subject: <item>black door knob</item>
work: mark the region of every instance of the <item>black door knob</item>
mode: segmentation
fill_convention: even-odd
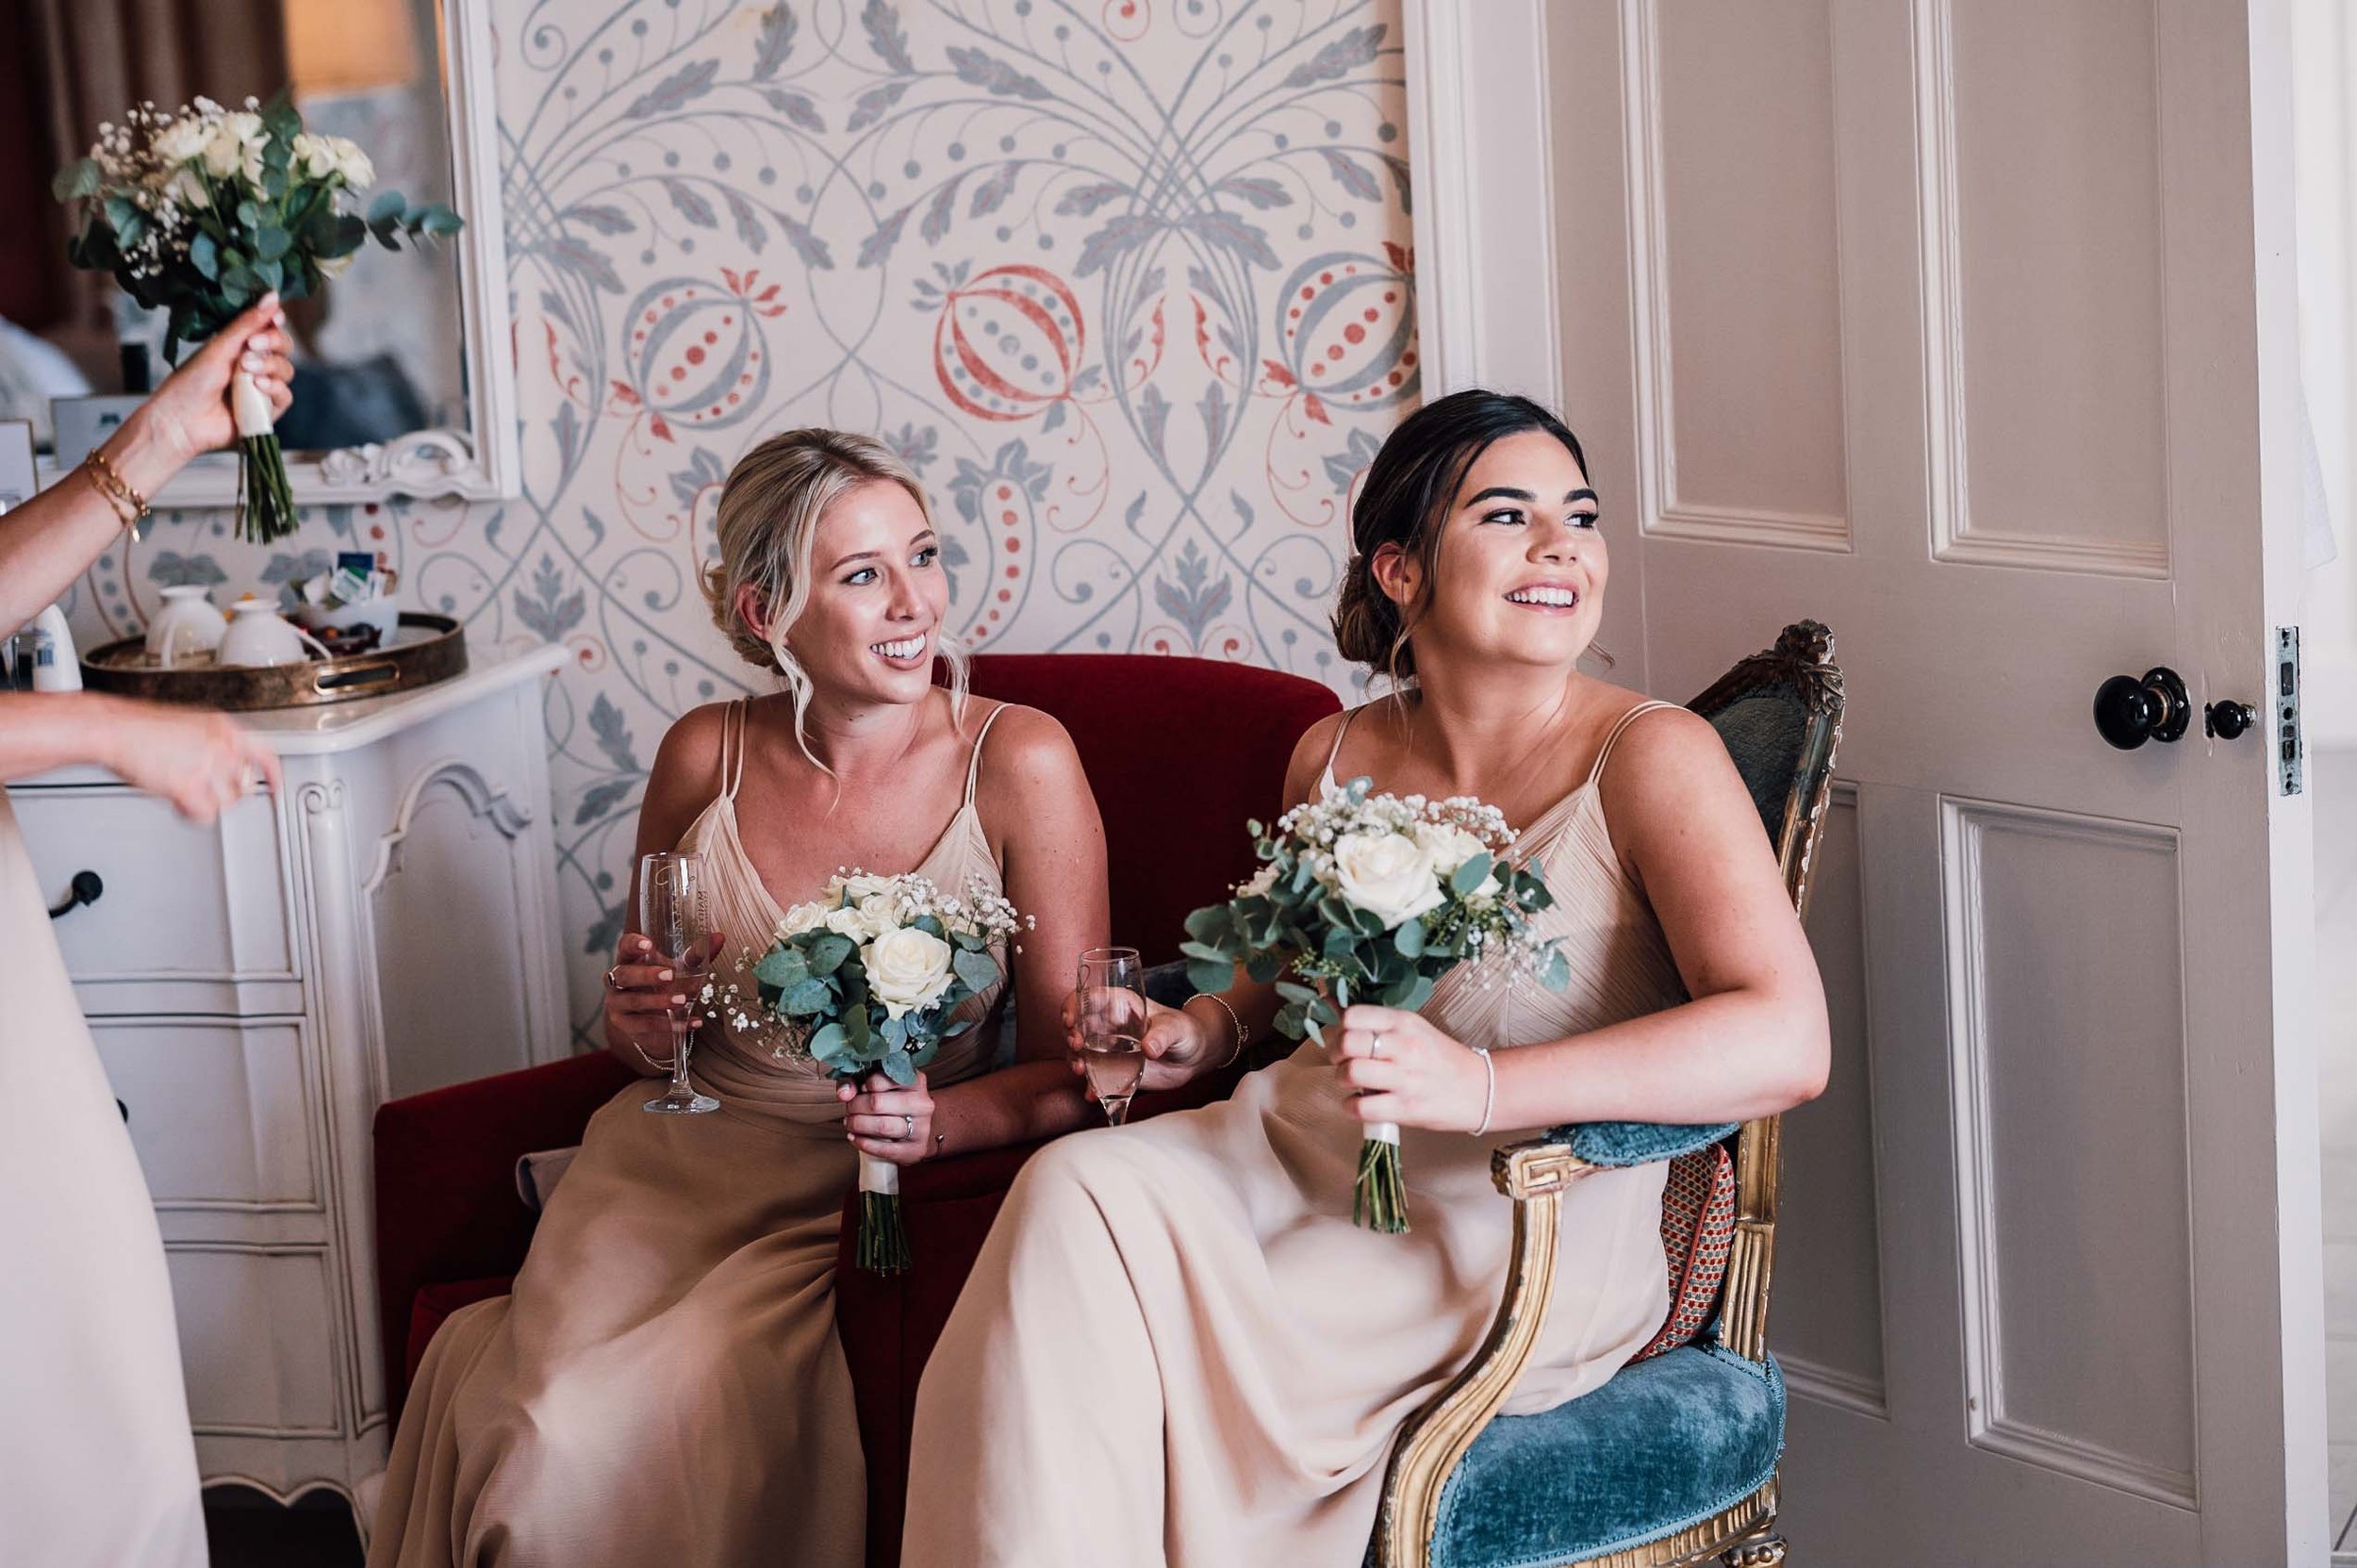
[[[104,886],[102,879],[92,870],[86,869],[77,872],[70,879],[68,896],[61,903],[49,909],[49,916],[54,920],[61,917],[77,907],[86,904],[94,904],[103,894]]]
[[[2238,738],[2256,724],[2255,709],[2250,704],[2225,701],[2211,702],[2205,710],[2205,733],[2211,737],[2228,740]]]
[[[2156,667],[2138,678],[2122,675],[2107,679],[2097,692],[2092,708],[2097,729],[2106,743],[2122,750],[2134,750],[2151,740],[2167,743],[2179,740],[2189,727],[2191,709],[2186,689],[2181,678],[2167,667]]]

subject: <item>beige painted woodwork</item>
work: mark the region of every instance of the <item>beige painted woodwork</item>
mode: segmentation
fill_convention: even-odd
[[[1407,36],[1419,187],[1419,302],[1434,393],[1478,382],[1556,399],[1587,444],[1613,555],[1604,641],[1628,684],[1672,698],[1697,689],[1772,625],[1812,617],[1838,628],[1849,716],[1810,923],[1833,1010],[1836,1065],[1827,1096],[1788,1117],[1772,1348],[1793,1389],[1781,1525],[1799,1560],[1830,1564],[1967,1561],[2167,1564],[2321,1560],[2326,1536],[2308,798],[2278,795],[2270,764],[2273,628],[2296,623],[2301,506],[2288,0],[1495,0],[1477,8],[1409,0]],[[2097,737],[2089,703],[2103,678],[2167,664],[2205,701],[2256,701],[2269,721],[2237,742],[2187,738],[2122,753]],[[1536,207],[1553,297],[1517,309]],[[1517,235],[1508,259],[1450,235]]]

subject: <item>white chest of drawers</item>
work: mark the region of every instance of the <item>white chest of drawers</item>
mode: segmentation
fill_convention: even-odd
[[[250,718],[282,754],[286,787],[277,802],[255,795],[203,829],[97,770],[70,770],[10,785],[9,797],[48,901],[60,902],[76,872],[95,871],[104,891],[53,924],[156,1201],[170,1265],[200,1468],[206,1482],[240,1481],[285,1500],[321,1484],[344,1493],[383,1469],[387,1438],[371,1235],[371,1123],[382,1099],[559,1057],[568,1051],[541,699],[563,651],[550,647],[403,697]]]

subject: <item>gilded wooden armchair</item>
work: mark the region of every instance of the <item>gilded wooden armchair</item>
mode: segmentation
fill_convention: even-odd
[[[1787,1550],[1774,1529],[1785,1409],[1782,1378],[1764,1345],[1773,1250],[1780,1117],[1734,1126],[1675,1127],[1621,1123],[1565,1126],[1494,1154],[1493,1180],[1514,1205],[1513,1263],[1489,1340],[1447,1388],[1402,1429],[1388,1470],[1371,1558],[1377,1568],[1668,1568],[1722,1560],[1732,1568],[1772,1568]],[[1593,1393],[1535,1416],[1498,1417],[1536,1344],[1554,1283],[1561,1193],[1591,1170],[1663,1160],[1731,1141],[1737,1180],[1735,1230],[1716,1320],[1698,1342],[1632,1363]],[[1806,620],[1786,628],[1773,649],[1744,660],[1688,705],[1720,731],[1759,810],[1796,908],[1805,913],[1810,862],[1829,789],[1843,710],[1842,684],[1828,629]]]

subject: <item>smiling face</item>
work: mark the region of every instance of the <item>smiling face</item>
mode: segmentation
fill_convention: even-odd
[[[1598,502],[1577,460],[1559,439],[1542,430],[1524,430],[1493,441],[1474,462],[1437,525],[1441,532],[1426,597],[1425,561],[1399,545],[1384,545],[1372,563],[1379,586],[1413,620],[1412,635],[1420,668],[1438,654],[1492,662],[1571,666],[1596,635],[1609,559],[1597,524]]]
[[[879,479],[858,485],[827,506],[811,538],[809,599],[785,634],[786,647],[819,693],[838,701],[908,704],[922,701],[932,685],[932,665],[950,594],[936,536],[915,499],[899,484]],[[755,627],[764,627],[758,595],[749,586],[740,590],[740,611]]]

